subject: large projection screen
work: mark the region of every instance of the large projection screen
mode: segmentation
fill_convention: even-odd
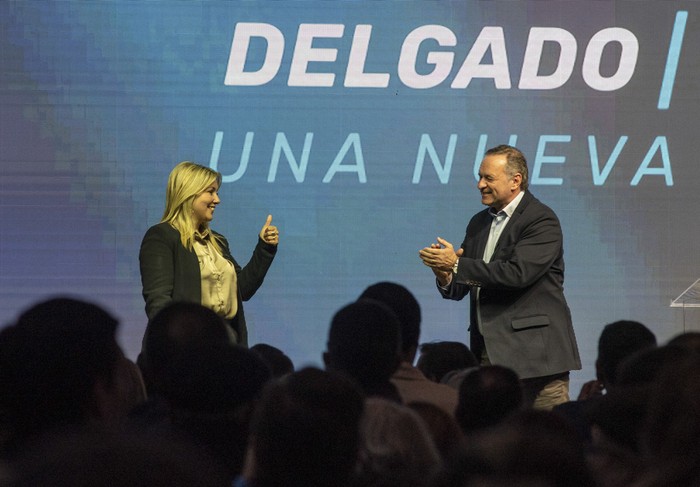
[[[121,320],[120,342],[131,359],[138,354],[146,321],[138,265],[138,249],[145,230],[162,218],[167,176],[176,163],[188,159],[218,169],[225,178],[213,228],[227,236],[236,259],[246,262],[268,213],[282,234],[278,255],[260,291],[245,305],[251,344],[265,342],[284,349],[298,366],[320,365],[330,319],[337,309],[356,298],[368,284],[385,280],[400,282],[417,295],[423,314],[421,341],[467,339],[468,303],[442,300],[430,272],[419,260],[417,251],[440,237],[459,244],[469,217],[481,208],[474,174],[485,148],[506,142],[520,147],[528,157],[532,193],[558,213],[564,232],[566,268],[565,287],[585,368],[572,375],[572,388],[593,377],[598,335],[605,324],[620,319],[640,320],[652,329],[661,343],[682,331],[700,328],[697,308],[670,304],[700,277],[698,211],[700,172],[697,168],[700,95],[700,6],[697,2],[617,1],[296,2],[164,1],[8,1],[0,3],[0,323],[7,324],[34,302],[57,294],[78,296],[103,305]]]

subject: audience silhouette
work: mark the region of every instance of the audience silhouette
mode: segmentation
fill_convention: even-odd
[[[417,487],[428,486],[431,479],[441,466],[441,457],[427,426],[415,411],[403,405],[380,398],[369,398],[366,402],[363,416],[360,424],[361,442],[356,485],[370,487]]]
[[[438,341],[422,344],[419,349],[420,353],[416,367],[429,379],[436,382],[442,382],[446,375],[451,372],[464,370],[479,366],[478,360],[468,347],[464,344],[460,342],[450,341]]]
[[[363,409],[363,395],[356,385],[342,376],[314,368],[304,368],[269,384],[257,409],[251,428],[252,432],[244,475],[236,481],[238,486],[265,487],[342,487],[350,484],[355,466],[360,444],[359,425]]]
[[[459,392],[459,400],[456,411],[456,418],[465,435],[471,435],[478,431],[494,426],[506,419],[510,415],[524,407],[524,395],[522,385],[516,373],[507,367],[496,365],[480,366],[466,374],[460,385]]]
[[[266,363],[270,370],[273,377],[278,378],[293,372],[295,369],[292,360],[280,349],[271,345],[262,343],[259,343],[249,348],[254,352]]]
[[[394,312],[387,306],[377,300],[369,299],[360,299],[341,308],[333,317],[328,334],[327,349],[322,356],[326,369],[344,374],[356,381],[367,396],[378,396],[401,402],[401,399],[395,387],[389,380],[399,364],[400,332],[400,324]]]
[[[342,307],[332,316],[322,357],[325,370],[308,366],[297,371],[284,350],[262,342],[249,349],[234,344],[228,327],[213,311],[194,303],[173,303],[154,316],[147,329],[138,366],[125,357],[116,340],[119,322],[100,306],[76,298],[58,297],[35,303],[0,331],[0,487],[85,486],[383,487],[558,486],[603,487],[677,487],[700,484],[700,332],[684,332],[658,347],[654,333],[642,323],[624,320],[606,324],[599,337],[595,379],[582,386],[578,399],[556,407],[553,411],[538,411],[524,401],[522,381],[512,369],[494,365],[479,366],[466,345],[452,341],[424,343],[416,366],[422,312],[416,298],[401,284],[384,281],[368,286],[358,299]]]
[[[615,389],[619,381],[618,377],[621,364],[631,356],[640,351],[654,348],[657,343],[655,336],[644,324],[635,321],[621,320],[606,325],[601,332],[598,343],[598,355],[595,363],[596,371],[596,379],[585,383],[582,388],[577,400],[568,402],[554,407],[555,411],[570,421],[586,444],[591,442],[591,425],[586,416],[586,411],[596,407],[597,399],[605,392],[609,393]]]
[[[133,388],[134,372],[116,341],[117,320],[97,305],[72,298],[59,297],[38,303],[20,315],[16,322],[0,331],[0,413],[4,455],[11,457],[21,452],[32,442],[41,442],[43,436],[58,430],[68,430],[96,424],[111,426],[120,422],[134,404]]]
[[[420,334],[421,314],[420,305],[411,292],[405,287],[399,284],[390,282],[380,282],[370,286],[361,294],[360,298],[369,298],[382,302],[393,310],[399,321],[401,337],[400,355],[400,362],[397,370],[393,373],[391,381],[398,391],[404,404],[415,401],[430,402],[440,407],[450,414],[454,414],[457,403],[457,395],[455,390],[445,385],[436,383],[426,378],[420,370],[412,365],[417,353]]]

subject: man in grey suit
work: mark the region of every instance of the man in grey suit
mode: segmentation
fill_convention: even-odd
[[[496,364],[512,368],[523,381],[526,397],[536,408],[549,409],[558,404],[568,401],[569,371],[580,369],[581,365],[570,314],[563,292],[564,270],[562,231],[558,219],[553,211],[538,200],[528,191],[528,170],[524,155],[515,147],[500,145],[487,151],[480,167],[478,187],[481,194],[481,202],[489,208],[477,213],[468,224],[464,241],[456,251],[451,243],[439,237],[436,242],[418,252],[423,262],[432,269],[437,279],[438,291],[447,299],[459,300],[470,294],[470,330],[471,349],[483,364]]]

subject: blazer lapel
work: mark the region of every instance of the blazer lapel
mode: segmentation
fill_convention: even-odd
[[[494,249],[494,255],[497,253],[502,243],[508,240],[508,235],[512,232],[520,217],[532,199],[532,195],[526,190],[522,199],[511,216],[508,220],[503,230],[499,236],[498,240]],[[485,237],[488,238],[488,231]],[[484,249],[485,247],[485,240],[484,242]]]
[[[479,229],[477,233],[474,237],[475,253],[475,258],[481,259],[483,257],[488,239],[492,217],[488,213],[488,208],[482,212],[481,218],[482,222],[478,227]]]

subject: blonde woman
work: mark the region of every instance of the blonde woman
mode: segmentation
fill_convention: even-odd
[[[170,174],[166,194],[166,206],[161,222],[151,227],[144,236],[139,255],[143,294],[146,304],[146,312],[149,320],[170,303],[180,301],[200,303],[213,310],[229,323],[237,343],[247,346],[247,331],[242,303],[252,297],[260,286],[274,258],[279,240],[279,233],[269,214],[259,234],[259,240],[247,265],[241,267],[231,255],[227,239],[210,229],[209,225],[213,218],[216,206],[220,203],[218,193],[221,182],[221,174],[207,167],[186,161],[177,165]]]

